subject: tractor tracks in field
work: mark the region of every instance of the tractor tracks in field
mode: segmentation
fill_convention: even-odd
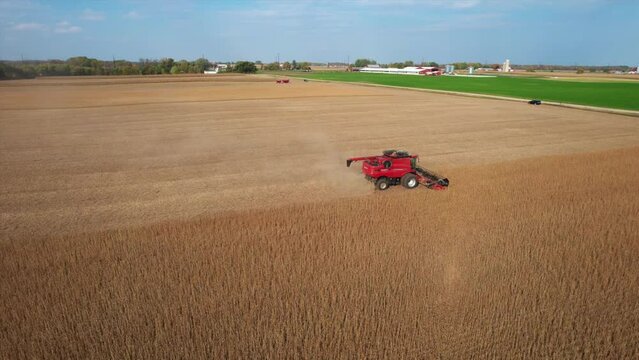
[[[143,102],[111,104],[76,106],[63,106],[51,107],[23,108],[19,107],[13,108],[4,108],[0,110],[5,111],[20,111],[61,110],[86,109],[120,107],[145,106],[152,105],[183,104],[212,103],[237,102],[242,101],[259,101],[282,100],[316,98],[339,98],[345,96],[342,94],[335,95],[311,95],[289,96],[284,96],[267,98],[261,97],[242,98],[232,99],[206,100],[185,100],[165,101]],[[392,96],[383,94],[378,95],[374,94],[349,94],[348,97],[387,97]]]

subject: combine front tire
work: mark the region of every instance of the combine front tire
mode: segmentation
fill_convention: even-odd
[[[388,189],[390,187],[390,183],[388,179],[384,177],[382,177],[377,180],[375,184],[376,188],[377,189],[381,191]]]
[[[416,188],[419,184],[415,175],[411,173],[408,173],[401,178],[400,182],[405,188],[412,189]]]

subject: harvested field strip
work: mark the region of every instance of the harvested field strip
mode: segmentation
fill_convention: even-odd
[[[639,110],[639,82],[605,82],[567,81],[554,81],[546,79],[502,76],[498,77],[474,78],[447,76],[432,77],[399,75],[337,72],[324,72],[322,73],[292,74],[292,76],[301,76],[312,79],[337,81],[356,82],[396,86],[484,94],[504,96],[527,99],[540,99],[546,101],[584,105],[599,107],[632,110]]]
[[[252,211],[239,211],[187,221],[172,221],[144,227],[39,239],[0,240],[0,342],[0,358],[150,358],[169,357],[208,358],[283,358],[306,357],[329,358],[469,358],[475,356],[510,358],[636,358],[639,354],[639,310],[636,290],[639,286],[639,239],[639,203],[634,195],[639,187],[639,147],[591,154],[536,158],[492,165],[457,168],[446,174],[453,182],[448,192],[395,189],[362,197]]]
[[[272,78],[265,77],[235,74],[219,74],[214,76],[200,75],[191,75],[141,76],[86,76],[40,77],[36,79],[28,80],[6,80],[0,82],[0,87],[9,87],[22,86],[29,87],[37,84],[39,86],[91,86],[95,85],[106,86],[129,85],[150,84],[181,83],[204,83],[208,82],[221,83],[262,82],[272,82]]]
[[[49,111],[68,109],[90,109],[109,108],[107,107],[115,108],[120,107],[127,108],[135,106],[163,105],[178,104],[195,104],[204,103],[227,102],[250,101],[279,100],[298,99],[311,98],[316,99],[340,97],[342,95],[326,95],[322,96],[312,95],[300,95],[296,96],[286,95],[288,96],[276,97],[244,97],[233,99],[203,100],[186,100],[172,101],[150,102],[139,102],[139,101],[128,103],[106,104],[97,105],[77,106],[73,105],[57,107],[39,107],[38,110]],[[5,111],[32,111],[32,108],[18,107],[6,107]],[[358,96],[370,98],[376,96],[374,95],[350,95],[350,97],[358,97]],[[385,96],[383,95],[376,95],[378,97]]]
[[[43,88],[34,83],[32,87],[0,87],[0,208],[0,238],[29,238],[138,225],[172,219],[182,219],[221,211],[276,206],[291,203],[339,198],[372,192],[372,188],[358,173],[358,169],[344,167],[344,159],[350,156],[378,153],[385,148],[399,147],[421,155],[422,165],[448,176],[449,169],[480,163],[487,164],[528,157],[585,152],[635,146],[639,135],[639,123],[636,118],[550,107],[534,107],[519,103],[334,83],[304,82],[294,79],[286,87],[271,83],[243,81],[220,90],[215,83],[127,85],[124,90],[110,86]],[[87,105],[154,102],[150,105],[82,107]],[[60,103],[71,108],[52,111],[39,109]],[[185,104],[161,101],[167,99],[184,99]],[[6,108],[20,106],[29,110],[11,111]],[[217,101],[243,96],[243,100]],[[188,102],[199,98],[205,102]]]

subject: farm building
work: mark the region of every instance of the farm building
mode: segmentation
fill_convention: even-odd
[[[378,66],[374,67],[369,65],[369,66],[359,69],[360,72],[377,73],[395,74],[414,75],[441,75],[442,71],[436,67],[416,67],[394,68],[382,68]]]
[[[204,69],[204,74],[216,74],[220,72],[221,71],[225,71],[228,69],[228,65],[224,64],[218,64],[213,67],[205,70]]]

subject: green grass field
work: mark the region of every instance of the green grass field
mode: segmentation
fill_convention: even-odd
[[[539,99],[548,101],[630,110],[639,110],[639,82],[608,82],[594,81],[590,82],[578,81],[557,81],[544,78],[498,77],[475,78],[442,76],[435,77],[379,74],[335,72],[292,74],[294,76],[300,76],[311,79],[366,83],[417,88],[495,95],[527,99]]]

